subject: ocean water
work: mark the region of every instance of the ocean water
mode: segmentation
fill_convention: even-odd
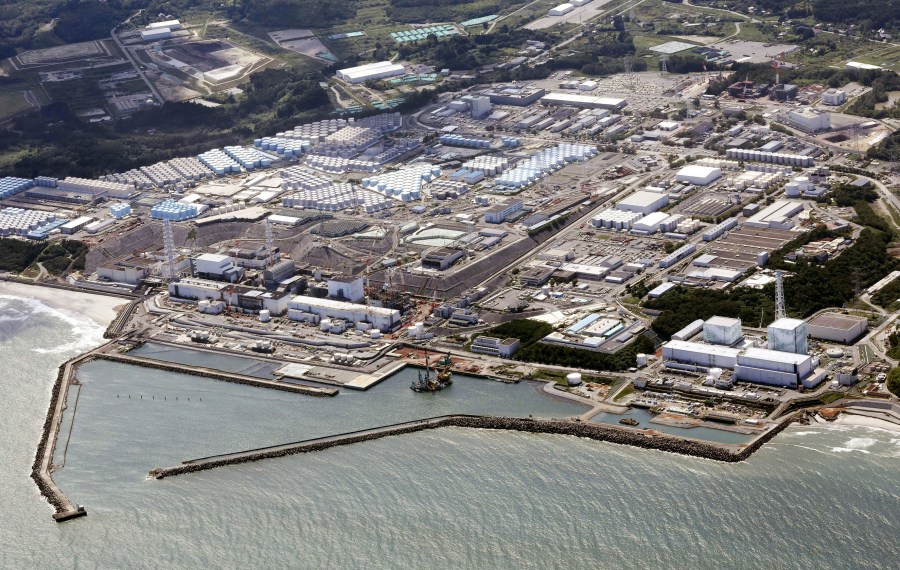
[[[58,526],[28,475],[58,363],[101,340],[102,329],[86,320],[33,303],[0,296],[0,363],[5,364],[0,402],[0,568],[648,568],[896,568],[900,552],[895,535],[900,521],[900,434],[871,428],[829,425],[790,427],[745,463],[726,464],[569,437],[452,428],[419,433],[156,481],[146,478],[148,469],[195,456],[315,436],[320,430],[424,413],[449,406],[445,400],[405,400],[407,388],[382,384],[383,392],[344,394],[327,401],[100,362],[86,367],[64,466],[55,477],[65,492],[88,509],[87,517]],[[572,404],[543,396],[525,384],[510,386],[475,380],[453,385],[462,397],[451,405],[560,416],[573,412]]]

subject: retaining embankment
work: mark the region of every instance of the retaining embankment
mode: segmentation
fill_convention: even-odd
[[[239,384],[301,394],[318,397],[325,397],[337,395],[340,391],[335,388],[324,388],[273,381],[237,374],[218,371],[206,368],[200,368],[192,366],[187,366],[138,357],[116,354],[94,354],[93,359],[104,360],[172,372],[180,373]]]
[[[583,422],[564,420],[537,420],[488,416],[454,415],[437,417],[282,445],[188,461],[176,466],[154,469],[149,475],[159,479],[232,465],[322,450],[334,447],[443,427],[459,427],[567,435],[668,452],[725,462],[737,462],[745,460],[795,419],[791,417],[773,428],[746,447],[737,448],[653,433]]]

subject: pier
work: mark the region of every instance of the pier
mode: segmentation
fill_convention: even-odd
[[[180,465],[153,469],[148,476],[160,479],[227,466],[322,450],[334,447],[444,427],[458,427],[515,431],[576,436],[612,443],[681,454],[724,462],[739,462],[745,460],[764,444],[799,417],[793,414],[745,446],[719,444],[682,438],[644,430],[634,430],[576,420],[546,420],[470,415],[445,415],[277,445],[183,461]]]

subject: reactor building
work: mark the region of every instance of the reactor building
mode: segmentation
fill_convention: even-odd
[[[808,352],[807,329],[807,323],[803,320],[787,318],[779,318],[768,326],[768,348],[771,350],[806,355]]]

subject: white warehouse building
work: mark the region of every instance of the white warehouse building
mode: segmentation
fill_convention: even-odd
[[[288,316],[291,320],[302,321],[311,321],[310,316],[315,316],[316,320],[322,318],[342,319],[351,322],[355,325],[359,323],[368,323],[382,332],[389,332],[401,325],[401,315],[398,310],[364,305],[306,296],[296,296],[288,302]]]
[[[679,170],[676,174],[675,181],[697,185],[707,185],[718,179],[722,176],[720,168],[715,168],[697,165],[688,165]]]
[[[650,191],[642,190],[634,193],[624,198],[615,205],[616,209],[621,210],[648,214],[655,212],[668,205],[669,201],[668,195]]]
[[[655,233],[660,230],[661,224],[671,216],[664,212],[654,212],[647,215],[634,222],[632,230],[636,232],[646,233],[650,234]]]
[[[406,71],[405,67],[399,64],[395,64],[389,61],[383,61],[374,63],[338,70],[336,74],[338,78],[352,84],[357,84],[375,80],[404,75]]]

